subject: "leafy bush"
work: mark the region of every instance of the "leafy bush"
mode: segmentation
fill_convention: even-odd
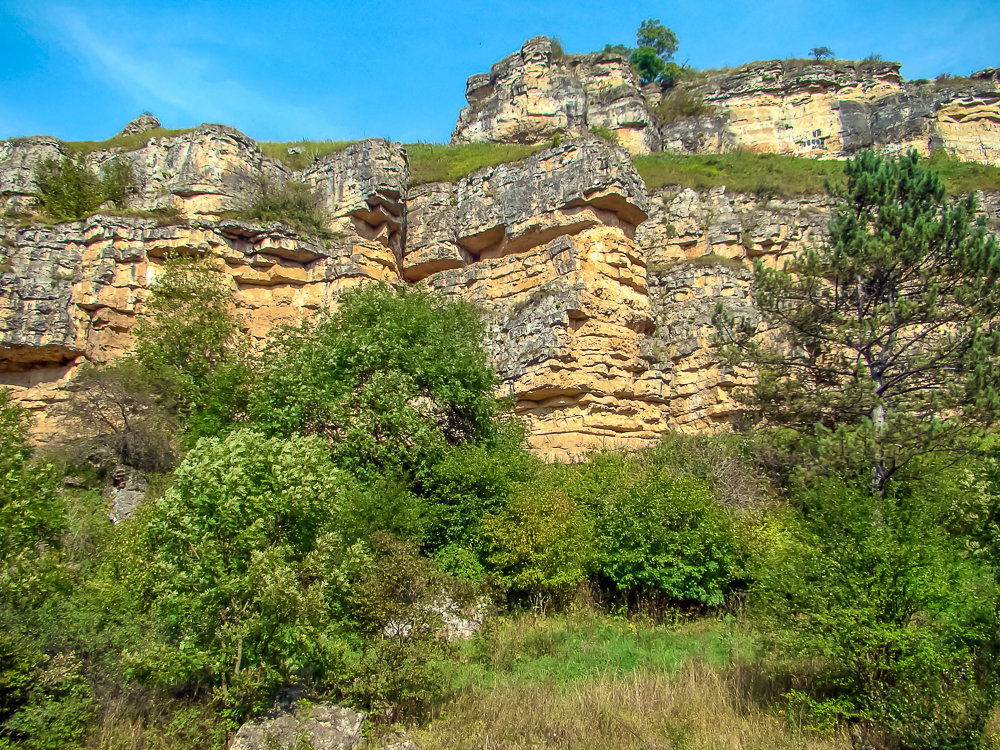
[[[510,588],[517,594],[526,594],[545,599],[562,600],[585,577],[590,566],[594,546],[592,525],[579,507],[562,492],[541,485],[522,488],[499,513],[486,515],[482,522],[484,541],[488,554],[489,565],[500,584]]]
[[[783,544],[774,547],[756,572],[759,582],[751,598],[763,642],[778,657],[775,667],[780,673],[810,675],[796,687],[798,705],[814,715],[816,721],[871,722],[904,747],[974,747],[993,702],[996,584],[988,570],[968,558],[941,527],[938,500],[917,492],[883,498],[834,477],[825,477],[794,490],[792,500],[797,512],[787,518]]]
[[[210,685],[235,717],[270,703],[275,688],[295,677],[336,678],[344,647],[332,628],[328,610],[329,584],[339,578],[326,564],[341,546],[329,526],[352,482],[331,465],[327,445],[317,437],[269,439],[258,433],[240,430],[223,439],[202,438],[177,469],[172,487],[150,507],[143,542],[135,554],[150,556],[150,604],[162,630],[133,655],[132,666],[137,673],[168,685]]]
[[[706,605],[720,605],[742,572],[737,541],[730,519],[717,502],[708,484],[699,478],[678,476],[668,468],[658,466],[646,455],[596,454],[566,484],[567,492],[587,509],[596,529],[597,551],[595,567],[598,573],[620,591],[645,595],[660,595],[682,601],[694,601]]]
[[[290,436],[297,433],[318,434],[328,440],[336,464],[369,481],[385,473],[417,476],[440,457],[448,446],[492,439],[498,407],[492,393],[497,381],[480,346],[484,330],[477,310],[468,304],[446,302],[425,292],[368,285],[342,294],[337,310],[277,334],[264,360],[260,384],[252,391],[250,421],[270,434]]]
[[[265,222],[283,222],[303,232],[321,235],[325,232],[328,218],[320,203],[319,199],[307,184],[294,180],[281,181],[266,175],[260,175],[255,180],[246,203],[238,212],[239,217],[246,220]]]
[[[104,202],[109,201],[120,207],[124,206],[134,182],[131,164],[126,157],[117,157],[106,164],[99,175],[93,172],[86,163],[83,154],[79,154],[74,158],[64,157],[61,162],[47,158],[35,168],[33,175],[37,190],[37,197],[46,216],[56,221],[77,220],[95,212]]]
[[[137,361],[143,371],[142,376],[157,394],[159,403],[169,411],[179,413],[190,433],[196,436],[216,434],[243,413],[246,407],[245,387],[248,375],[237,319],[232,311],[232,293],[225,276],[209,259],[174,256],[167,258],[163,272],[154,282],[135,333]]]

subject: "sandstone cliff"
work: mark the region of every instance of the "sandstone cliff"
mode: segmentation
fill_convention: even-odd
[[[37,439],[44,440],[60,432],[58,405],[80,364],[112,360],[130,348],[132,328],[168,253],[208,255],[232,288],[236,307],[252,339],[261,342],[272,327],[335,304],[341,290],[370,281],[417,284],[481,305],[489,320],[488,350],[517,411],[528,423],[533,448],[548,458],[573,458],[600,446],[648,444],[669,428],[696,432],[726,423],[734,412],[730,394],[743,375],[720,368],[712,352],[712,315],[718,302],[752,316],[749,262],[759,257],[769,264],[822,237],[831,206],[825,196],[789,200],[671,187],[650,195],[626,151],[586,132],[596,121],[622,135],[637,150],[659,147],[659,137],[631,70],[619,55],[593,55],[553,61],[549,42],[541,38],[494,67],[490,75],[470,78],[470,100],[483,103],[464,111],[456,137],[472,138],[504,131],[511,141],[550,137],[554,127],[564,132],[561,142],[519,162],[483,168],[455,182],[411,185],[405,146],[378,139],[361,140],[295,171],[267,156],[253,139],[221,125],[203,125],[183,133],[158,137],[155,122],[136,123],[132,132],[151,135],[133,151],[114,148],[89,152],[85,160],[95,170],[112,159],[129,159],[138,184],[131,211],[172,210],[159,216],[96,214],[81,222],[45,226],[14,217],[0,220],[0,386],[9,386],[36,415]],[[717,101],[751,101],[755,96],[800,97],[808,110],[810,86],[819,101],[836,86],[839,118],[850,110],[844,90],[869,92],[857,105],[873,123],[883,91],[899,89],[898,68],[885,64],[875,78],[826,70],[821,80],[806,71],[776,82],[762,63],[714,90]],[[295,178],[310,185],[330,216],[324,239],[306,236],[283,224],[259,224],[227,218],[259,177]],[[33,201],[32,171],[40,160],[68,154],[72,147],[50,137],[0,141],[0,199],[5,210],[21,210]],[[1000,198],[984,195],[991,222],[1000,227]],[[727,120],[718,131],[733,139],[737,120]],[[972,83],[969,96],[981,96],[991,84]],[[545,98],[565,88],[576,98]],[[826,99],[816,111],[834,111]],[[748,125],[742,138],[760,134]]]
[[[937,82],[903,82],[898,62],[825,62],[778,60],[752,63],[730,70],[700,72],[683,79],[673,90],[654,85],[642,86],[625,58],[617,53],[553,56],[549,39],[541,37],[527,41],[521,50],[495,64],[489,73],[470,76],[466,94],[469,105],[461,111],[452,142],[543,143],[559,132],[578,134],[593,128],[607,128],[630,153],[666,152],[711,153],[738,150],[840,158],[871,147],[891,152],[915,148],[925,155],[941,148],[961,159],[1000,165],[1000,71],[984,69],[967,79],[948,79]],[[681,104],[701,101],[697,115]]]

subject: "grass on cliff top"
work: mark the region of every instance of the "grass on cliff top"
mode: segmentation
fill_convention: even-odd
[[[259,142],[260,149],[267,156],[280,161],[293,170],[303,170],[311,164],[313,160],[342,150],[356,141],[351,140],[335,141],[330,140],[318,141],[301,140],[292,142]],[[298,153],[289,153],[290,148],[301,149]]]
[[[444,144],[421,143],[405,144],[411,177],[410,184],[417,185],[435,182],[453,182],[481,168],[519,160],[550,146],[548,142],[536,145],[517,145],[484,143]]]
[[[118,136],[102,141],[85,141],[65,142],[65,146],[68,151],[75,153],[90,153],[94,151],[118,148],[128,152],[140,149],[153,138],[173,137],[190,132],[195,128],[170,129],[158,128],[139,133],[123,136]]]
[[[722,621],[712,618],[671,625],[612,617],[590,611],[577,614],[552,616],[522,615],[500,621],[461,648],[459,658],[444,665],[448,696],[432,708],[429,723],[410,732],[409,738],[426,750],[562,748],[709,748],[738,747],[830,749],[850,746],[840,734],[817,735],[800,731],[784,716],[749,699],[747,685],[759,671],[745,667],[752,651],[746,638]],[[386,744],[377,727],[365,747],[376,748]]]
[[[824,160],[785,155],[734,152],[725,154],[691,155],[661,153],[634,157],[635,166],[651,192],[667,186],[678,186],[700,190],[724,185],[728,191],[766,196],[793,197],[826,193],[826,182],[836,186],[845,184],[842,160]],[[1000,168],[971,162],[962,162],[940,151],[922,161],[922,165],[940,172],[949,195],[960,195],[976,190],[1000,192]]]

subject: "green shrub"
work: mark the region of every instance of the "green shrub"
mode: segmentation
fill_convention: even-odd
[[[123,208],[134,185],[131,162],[125,157],[114,158],[103,167],[100,175],[92,172],[81,153],[74,158],[64,157],[61,162],[47,158],[35,168],[33,176],[37,191],[37,197],[45,214],[54,221],[65,221],[81,219],[95,212],[107,200]]]
[[[516,594],[526,594],[537,598],[563,600],[587,574],[593,554],[593,527],[578,506],[559,490],[537,485],[523,488],[499,513],[486,515],[481,524],[490,568],[501,585],[508,587]]]
[[[484,330],[477,310],[466,303],[447,302],[430,294],[401,287],[395,290],[375,284],[352,289],[341,296],[337,310],[277,334],[264,359],[260,383],[251,393],[250,421],[272,435],[317,434],[328,440],[336,464],[370,481],[384,474],[417,477],[442,456],[448,446],[491,440],[499,409],[492,393],[497,380],[480,345]]]
[[[327,445],[318,437],[270,439],[256,432],[238,431],[223,439],[202,438],[176,471],[173,485],[149,510],[142,541],[135,554],[149,556],[151,607],[161,630],[135,650],[130,663],[136,674],[166,685],[211,686],[235,718],[270,704],[275,689],[293,677],[335,680],[342,669],[343,645],[332,628],[328,598],[339,574],[326,564],[342,546],[329,527],[352,481],[331,465]]]
[[[280,181],[266,175],[261,175],[256,178],[246,203],[237,213],[240,219],[263,222],[283,222],[303,232],[319,235],[324,235],[328,219],[317,197],[309,186],[302,182],[293,180]]]
[[[676,475],[670,468],[655,465],[648,455],[596,454],[566,482],[567,492],[587,510],[595,525],[597,545],[595,568],[600,576],[621,592],[643,595],[658,595],[681,601],[692,601],[711,606],[720,605],[742,572],[736,537],[729,517],[716,500],[709,485],[697,477]]]
[[[209,258],[167,257],[163,273],[155,280],[135,332],[136,358],[142,370],[141,377],[156,394],[159,404],[170,412],[180,414],[183,423],[192,435],[214,435],[245,413],[248,372],[244,356],[245,350],[232,307],[232,292],[225,276]]]
[[[918,490],[884,498],[872,494],[862,483],[852,484],[827,476],[793,489],[794,513],[786,516],[783,543],[774,547],[754,574],[758,581],[751,599],[762,641],[776,660],[773,669],[798,679],[795,702],[817,722],[871,722],[902,747],[977,747],[982,727],[993,706],[996,584],[988,569],[969,558],[941,526],[940,500]]]

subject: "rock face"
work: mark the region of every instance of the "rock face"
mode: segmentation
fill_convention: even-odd
[[[155,116],[148,114],[143,114],[129,122],[125,126],[115,137],[127,136],[146,132],[157,129],[161,127],[160,121]]]
[[[658,128],[635,114],[662,95],[654,87],[641,90],[625,60],[613,54],[554,58],[548,40],[541,37],[470,82],[470,107],[462,112],[456,140],[483,138],[531,142],[563,131],[560,142],[519,162],[486,167],[454,182],[411,186],[405,147],[379,139],[359,141],[296,172],[265,155],[255,141],[229,127],[207,124],[178,135],[150,138],[136,150],[100,149],[83,157],[94,171],[114,159],[129,159],[138,187],[129,205],[136,212],[170,209],[147,217],[101,215],[56,226],[0,218],[0,382],[34,413],[37,441],[59,435],[58,408],[82,363],[110,361],[131,349],[131,330],[169,254],[207,256],[230,287],[237,312],[252,341],[260,345],[274,325],[295,322],[334,304],[343,290],[362,283],[417,284],[478,305],[488,318],[488,351],[538,454],[550,459],[575,459],[598,447],[648,445],[666,430],[697,431],[716,428],[733,417],[732,391],[747,375],[720,367],[712,347],[712,318],[719,301],[733,313],[752,316],[751,261],[779,264],[791,253],[822,240],[831,207],[825,196],[783,201],[725,192],[669,188],[650,196],[626,151],[586,132],[596,123],[615,130],[636,151],[659,148],[658,137],[685,150],[723,150],[750,142],[765,151],[844,153],[875,143],[901,148],[932,137],[972,155],[991,138],[998,73],[987,71],[956,86],[935,88],[937,100],[901,81],[894,63],[856,69],[762,63],[736,70],[725,82],[701,82],[718,111]],[[226,218],[261,180],[299,179],[310,186],[330,217],[322,238],[306,236],[282,224],[263,225]],[[40,161],[70,153],[70,147],[50,137],[0,142],[0,187],[5,209],[25,209],[33,200],[32,170]],[[1000,196],[983,196],[993,228],[1000,227]]]
[[[826,63],[790,60],[775,60],[748,64],[732,70],[703,74],[704,81],[682,84],[677,92],[664,94],[699,97],[716,109],[715,114],[676,119],[660,126],[663,150],[704,153],[741,149],[758,152],[841,158],[870,147],[892,154],[914,148],[925,155],[941,148],[960,159],[1000,165],[1000,83],[992,71],[982,71],[967,79],[946,79],[939,82],[904,83],[897,62],[848,62]]]
[[[544,143],[558,133],[581,134],[594,127],[611,130],[620,144],[636,155],[654,152],[714,153],[736,150],[841,158],[870,147],[891,153],[915,148],[925,155],[941,148],[961,159],[1000,165],[1000,82],[995,68],[983,70],[966,79],[905,83],[898,63],[877,61],[836,61],[773,60],[747,64],[734,69],[700,73],[666,92],[657,85],[642,87],[627,59],[619,53],[595,53],[587,55],[554,55],[549,39],[541,36],[527,41],[519,51],[494,64],[489,73],[469,77],[466,95],[469,104],[461,111],[452,142]],[[684,117],[685,108],[660,107],[661,101],[679,98],[703,101],[705,113]]]
[[[367,715],[329,704],[315,704],[306,708],[300,707],[293,713],[279,711],[260,720],[243,724],[235,735],[229,750],[295,750],[303,746],[318,750],[350,750],[361,741],[361,729]]]
[[[537,37],[526,42],[519,51],[494,64],[488,74],[477,74],[468,79],[466,97],[469,104],[462,111],[452,137],[452,143],[484,141],[504,143],[540,143],[551,140],[556,133],[580,136],[597,126],[614,132],[620,143],[635,154],[659,150],[659,134],[644,101],[639,80],[625,57],[618,53],[596,53],[588,55],[554,55],[549,38]]]

